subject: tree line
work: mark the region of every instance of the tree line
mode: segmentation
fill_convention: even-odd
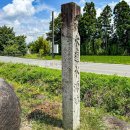
[[[83,10],[83,14],[79,16],[79,32],[81,39],[81,55],[130,55],[130,7],[128,3],[123,0],[122,1],[116,4],[113,11],[109,5],[106,5],[101,13],[99,17],[96,17],[96,11],[95,4],[92,2],[86,2]],[[33,53],[38,53],[40,57],[41,56],[50,54],[50,50],[51,46],[49,41],[52,41],[52,22],[50,22],[50,30],[47,34],[47,38],[39,37],[36,41],[32,42],[28,45],[26,43],[26,36],[22,35],[20,36],[16,36],[16,35],[12,28],[6,26],[0,27],[0,54],[3,55],[25,55],[28,49]],[[61,31],[62,23],[61,12],[56,19],[55,17],[54,24],[55,44],[59,44],[59,54],[61,54]]]
[[[51,54],[50,53],[50,42],[46,40],[43,36],[37,38],[37,40],[32,42],[28,44],[26,42],[26,36],[22,35],[16,36],[15,32],[14,32],[13,28],[5,26],[1,26],[3,27],[0,27],[0,55],[17,56],[23,56],[27,53],[28,49],[31,54],[36,53],[41,57],[42,56]]]
[[[83,14],[80,16],[79,21],[79,32],[81,39],[81,55],[130,55],[130,7],[127,2],[123,0],[122,1],[116,4],[113,11],[109,5],[106,5],[101,13],[99,17],[96,17],[96,11],[95,4],[92,2],[86,2],[86,3],[83,10]],[[55,23],[54,31],[55,37],[55,44],[59,44],[60,55],[61,53],[61,28],[62,24],[61,15],[60,13],[59,16],[55,19],[54,23]],[[52,31],[51,31],[47,33],[47,40],[51,40],[52,38]],[[50,30],[52,30],[52,22],[50,22]]]

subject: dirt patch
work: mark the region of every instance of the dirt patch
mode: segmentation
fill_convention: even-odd
[[[42,122],[46,124],[53,125],[55,127],[60,127],[61,129],[62,125],[62,122],[61,117],[62,113],[61,115],[62,105],[60,103],[52,102],[44,102],[43,104],[36,106],[30,114],[28,114],[27,118],[29,121],[32,120],[38,121]]]
[[[45,113],[47,115],[51,116],[52,117],[59,117],[60,112],[61,114],[62,105],[59,103],[55,103],[57,102],[53,103],[55,102],[45,102],[42,104],[34,107],[32,112],[27,116],[29,120],[30,118],[31,120],[32,116],[34,116],[36,114],[40,113],[38,112]]]

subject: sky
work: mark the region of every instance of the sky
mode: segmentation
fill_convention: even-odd
[[[16,32],[16,35],[25,35],[27,36],[26,41],[28,43],[37,39],[37,37],[42,35],[45,37],[46,37],[45,33],[49,31],[49,23],[51,20],[51,12],[54,11],[55,11],[55,18],[57,17],[60,12],[62,4],[70,2],[74,2],[81,6],[82,11],[85,3],[85,2],[89,2],[93,1],[95,4],[97,12],[97,17],[99,16],[103,9],[107,4],[111,6],[112,10],[114,7],[120,0],[78,0],[0,0],[0,26],[7,25],[5,26],[13,27],[15,32]],[[124,0],[127,2],[130,4],[130,0]]]

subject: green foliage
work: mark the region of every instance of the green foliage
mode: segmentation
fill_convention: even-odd
[[[16,38],[15,36],[15,41],[18,46],[19,54],[21,55],[25,55],[27,51],[26,46],[26,40],[25,42],[26,37],[24,36],[17,36]]]
[[[111,19],[112,15],[112,11],[110,7],[110,6],[107,5],[104,9],[100,15],[100,17],[96,18],[96,13],[95,6],[93,2],[90,3],[86,2],[86,4],[84,8],[84,11],[83,16],[80,17],[79,24],[79,31],[81,38],[81,54],[83,55],[90,54],[88,55],[97,54],[97,55],[104,54],[109,54],[110,39],[112,34]]]
[[[95,7],[93,2],[87,3],[89,2],[86,2],[83,15],[80,16],[79,25],[79,31],[81,38],[81,54],[84,55],[88,54],[91,55],[104,55],[102,54],[109,55],[126,55],[130,54],[130,43],[129,45],[130,37],[130,7],[127,2],[123,1],[121,1],[115,6],[114,11],[112,11],[111,7],[108,5],[105,7],[98,18],[96,18],[96,12]],[[114,25],[112,25],[112,16],[113,14],[114,15],[113,19],[114,23]],[[100,38],[100,42],[99,41]]]
[[[84,8],[84,12],[83,17],[82,15],[79,21],[79,31],[81,38],[81,48],[84,48],[84,51],[81,51],[82,54],[96,54],[95,43],[94,36],[95,38],[96,32],[96,11],[95,6],[93,2],[89,3],[87,1]]]
[[[99,32],[98,33],[99,37],[101,37],[102,41],[101,47],[104,51],[104,54],[109,54],[110,56],[109,49],[110,44],[110,40],[112,33],[112,28],[111,23],[112,11],[111,7],[107,5],[104,9],[100,15],[98,19],[98,27],[97,25],[98,29]]]
[[[127,115],[130,110],[130,98],[129,100],[130,94],[130,79],[128,78],[121,77],[115,76],[111,76],[99,75],[87,73],[81,73],[81,98],[86,104],[86,105],[90,107],[103,108],[108,112],[117,113],[115,114],[122,115]],[[0,66],[0,76],[6,79],[22,84],[27,84],[36,87],[44,92],[47,92],[51,94],[49,95],[61,95],[62,91],[61,82],[61,71],[32,66],[30,66],[19,64],[5,64],[1,63]]]
[[[4,51],[4,47],[9,44],[14,42],[15,36],[15,32],[14,34],[13,28],[9,28],[5,26],[1,27],[0,28],[0,53],[1,53]]]
[[[130,27],[130,7],[127,2],[124,1],[124,0],[120,2],[115,6],[114,11],[114,21],[116,32],[117,37],[118,35],[119,47],[123,48],[124,52],[127,51],[125,52],[129,54],[130,52],[129,48],[130,48],[128,39],[129,35],[128,37],[129,34],[127,33]]]
[[[28,46],[31,52],[34,53],[39,53],[40,57],[44,55],[50,54],[50,42],[43,38],[44,37],[39,37],[36,41],[29,44]]]
[[[0,27],[0,54],[11,55],[15,56],[16,55],[25,55],[26,53],[26,47],[25,38],[27,37],[23,36],[15,36],[15,34],[13,30],[14,29],[6,26],[2,26],[4,27]]]
[[[44,54],[44,50],[42,49],[40,49],[39,52],[40,57],[42,57]]]
[[[7,45],[4,49],[4,54],[7,55],[14,56],[20,53],[20,51],[18,49],[18,45],[16,44],[12,44],[14,45]]]
[[[102,47],[102,39],[101,38],[97,38],[96,40],[95,38],[95,50],[97,51],[95,51],[97,55],[99,55],[104,53],[104,49],[102,49],[101,45]]]

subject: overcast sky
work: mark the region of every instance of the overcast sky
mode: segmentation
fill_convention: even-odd
[[[49,23],[51,19],[51,11],[54,10],[55,12],[55,17],[57,16],[60,11],[61,4],[67,3],[72,1],[77,3],[83,9],[85,2],[91,2],[88,0],[0,0],[0,26],[6,25],[9,26],[14,27],[14,29],[17,35],[21,35],[22,34],[27,35],[27,43],[28,43],[34,40],[39,36],[45,34],[49,29]],[[95,2],[97,12],[97,16],[99,16],[104,6],[105,6],[108,4],[113,8],[118,1],[119,3],[119,0],[93,0],[94,4]],[[129,4],[130,4],[130,0],[126,0]]]

